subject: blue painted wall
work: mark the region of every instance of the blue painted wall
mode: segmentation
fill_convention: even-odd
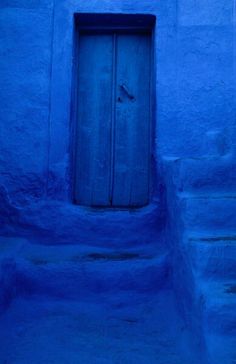
[[[101,246],[132,246],[156,243],[157,248],[164,245],[171,257],[172,276],[177,297],[182,297],[181,308],[183,315],[191,318],[193,328],[204,331],[210,360],[216,348],[210,332],[229,335],[229,326],[235,330],[230,300],[235,292],[235,279],[236,191],[235,118],[236,114],[235,39],[235,0],[161,0],[157,1],[105,0],[96,1],[60,0],[0,0],[0,86],[1,119],[0,142],[0,223],[2,234],[27,236],[48,244],[65,242],[94,244]],[[155,86],[157,101],[155,115],[156,123],[154,132],[155,146],[153,151],[155,183],[152,202],[147,208],[134,212],[112,212],[84,209],[72,204],[71,136],[74,130],[71,121],[71,86],[73,82],[73,60],[74,26],[73,14],[78,12],[121,13],[141,13],[156,15],[155,40]],[[226,308],[222,313],[217,297],[219,291]]]
[[[51,1],[9,1],[3,0],[1,4],[1,117],[3,121],[1,133],[1,186],[5,187],[13,204],[20,205],[42,200],[48,196],[54,199],[69,200],[69,182],[70,124],[69,113],[73,32],[73,13],[81,11],[86,12],[149,13],[157,16],[156,35],[156,90],[157,94],[156,127],[156,158],[158,162],[167,157],[204,159],[209,157],[218,159],[218,163],[233,152],[235,105],[234,101],[235,85],[233,76],[234,68],[234,16],[233,1],[205,1],[201,3],[193,1],[147,1],[137,2],[129,1],[103,2],[56,1],[54,7]]]

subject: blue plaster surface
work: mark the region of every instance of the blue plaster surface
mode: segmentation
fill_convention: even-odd
[[[147,296],[141,297],[134,295],[130,296],[131,304],[127,302],[127,296],[112,297],[104,296],[100,297],[100,302],[95,304],[87,300],[78,302],[62,300],[46,300],[36,296],[27,300],[21,299],[16,300],[1,320],[1,324],[8,332],[7,336],[0,329],[0,336],[3,347],[0,356],[0,360],[12,363],[66,363],[133,363],[168,364],[173,363],[178,364],[196,362],[192,357],[191,346],[184,350],[188,337],[184,323],[179,318],[172,304],[173,298],[170,291],[155,297]],[[12,320],[20,323],[15,331],[12,325]],[[165,316],[167,306],[170,314],[166,318]]]
[[[112,0],[92,1],[0,0],[0,89],[1,119],[0,142],[0,220],[1,235],[0,260],[1,363],[37,363],[44,347],[44,363],[78,363],[78,345],[83,363],[140,363],[173,364],[195,362],[211,364],[232,364],[236,361],[235,340],[236,189],[235,138],[236,95],[235,58],[235,5],[233,0],[170,0],[151,1]],[[132,14],[152,14],[156,16],[155,41],[155,86],[157,102],[155,113],[153,160],[154,183],[151,204],[144,209],[128,211],[85,209],[72,204],[71,126],[71,89],[73,74],[73,14],[78,12]],[[122,308],[119,314],[113,312],[111,301]],[[194,345],[189,360],[189,341]],[[97,327],[102,328],[98,336],[95,332]]]

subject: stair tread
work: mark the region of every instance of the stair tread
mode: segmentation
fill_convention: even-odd
[[[201,281],[201,290],[205,297],[207,302],[211,303],[213,301],[215,305],[220,305],[225,302],[227,304],[231,305],[232,303],[236,304],[236,280],[222,279],[220,280],[209,281],[205,281],[207,280]]]
[[[110,297],[102,296],[95,301],[85,301],[55,300],[41,299],[36,296],[28,300],[17,299],[0,319],[0,338],[2,345],[0,356],[0,361],[4,363],[6,359],[17,364],[28,363],[49,363],[54,364],[84,363],[111,363],[115,362],[130,363],[138,363],[163,364],[167,363],[174,364],[188,364],[194,350],[185,343],[191,341],[189,331],[175,309],[173,291],[164,291],[154,296],[148,295],[145,300],[135,295],[124,294]],[[190,362],[195,363],[195,358]],[[13,323],[17,322],[17,328]]]

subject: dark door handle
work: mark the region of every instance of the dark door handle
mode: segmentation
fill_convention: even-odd
[[[120,84],[120,87],[126,94],[131,101],[134,101],[135,99],[135,97],[131,94],[126,85],[122,84],[121,86]]]

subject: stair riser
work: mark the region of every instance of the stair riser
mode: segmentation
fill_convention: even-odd
[[[122,267],[118,262],[108,263],[104,262],[98,263],[85,263],[67,266],[49,265],[45,267],[35,267],[31,265],[21,265],[17,271],[17,290],[18,294],[42,294],[61,297],[72,298],[78,298],[82,295],[96,294],[104,292],[127,291],[135,291],[140,292],[153,291],[157,291],[165,286],[169,284],[169,266],[167,261],[162,261],[155,264],[145,265],[126,262]]]
[[[235,268],[236,264],[236,241],[218,242],[206,243],[202,241],[194,242],[190,241],[188,245],[189,249],[188,250],[189,257],[192,265],[193,271],[195,276],[200,276],[200,278],[213,279],[227,278],[228,279],[236,279],[236,272]]]
[[[221,305],[214,307],[212,307],[208,308],[206,312],[204,312],[204,320],[206,331],[206,332],[215,334],[215,333],[223,335],[233,336],[236,337],[236,322],[235,307],[235,300],[234,303],[230,304]]]
[[[236,347],[236,336],[231,336],[231,337],[214,333],[209,333],[211,334],[206,334],[206,340],[208,355],[209,360],[208,361],[209,364],[214,364],[218,363],[227,364],[233,364],[235,363],[236,353],[235,349]]]
[[[232,191],[234,194],[236,184],[235,161],[225,158],[224,159],[214,158],[210,159],[208,158],[206,164],[206,160],[202,159],[197,160],[191,159],[184,159],[179,162],[179,170],[177,180],[181,189],[186,192],[199,193],[197,192],[203,193],[212,192],[213,186],[214,186],[218,193],[222,193]]]
[[[16,265],[14,260],[12,259],[5,259],[0,262],[0,313],[4,311],[9,305],[12,299],[15,297],[16,293],[16,284],[15,286],[16,278]]]
[[[180,203],[181,205],[182,213],[184,224],[186,229],[190,231],[203,231],[211,233],[214,232],[223,232],[227,231],[227,235],[228,234],[235,232],[236,224],[236,198],[207,198],[183,198]]]

